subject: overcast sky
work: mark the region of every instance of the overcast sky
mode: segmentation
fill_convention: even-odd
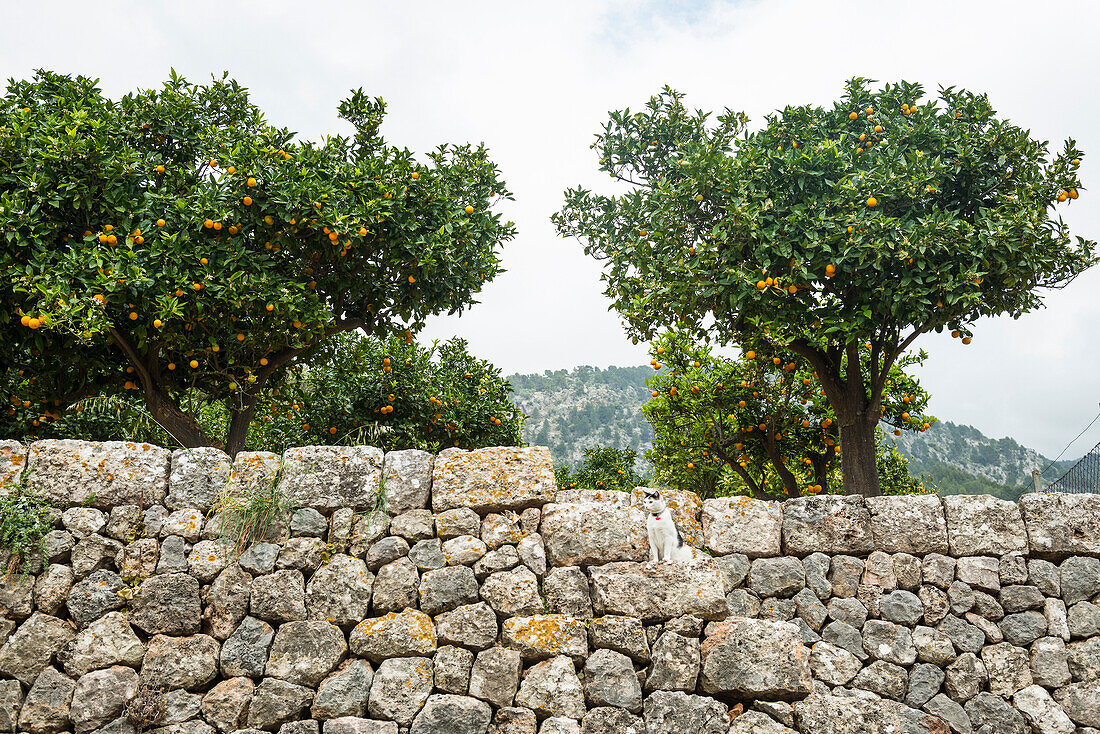
[[[759,2],[367,2],[51,2],[6,2],[0,40],[0,76],[24,78],[40,67],[98,77],[110,97],[163,83],[171,67],[197,82],[228,69],[273,122],[311,138],[348,131],[335,116],[336,103],[353,87],[384,97],[390,108],[382,133],[392,142],[423,152],[442,142],[485,141],[516,198],[503,212],[518,225],[519,236],[502,253],[507,272],[484,289],[479,304],[461,318],[439,318],[428,327],[425,337],[465,336],[475,352],[510,373],[574,367],[645,364],[645,345],[632,346],[602,294],[599,269],[576,242],[556,238],[548,217],[560,207],[563,189],[581,183],[602,186],[590,142],[611,109],[639,106],[666,83],[683,91],[694,108],[744,110],[758,125],[765,113],[789,104],[831,104],[849,76],[961,86],[988,93],[996,110],[1057,147],[1071,135],[1087,153],[1100,150],[1100,104],[1095,75],[1100,66],[1100,2],[846,2],[822,0],[766,0]],[[918,341],[931,355],[920,377],[933,396],[931,410],[942,419],[969,424],[994,437],[1007,435],[1054,457],[1100,410],[1100,268],[1048,296],[1046,309],[1021,318],[980,321],[971,346],[934,334]],[[1065,216],[1082,236],[1100,239],[1100,210],[1091,191],[1084,191]],[[1100,421],[1066,453],[1076,457],[1100,440]],[[1085,188],[1100,176],[1100,154],[1082,165]]]

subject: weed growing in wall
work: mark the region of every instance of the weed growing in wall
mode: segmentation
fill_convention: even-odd
[[[7,570],[9,574],[20,569],[25,576],[33,558],[43,556],[45,551],[43,538],[52,528],[51,510],[53,505],[46,497],[28,486],[29,471],[23,473],[20,482],[9,489],[8,493],[0,497],[0,546],[11,553]]]
[[[226,485],[212,511],[220,513],[219,538],[227,547],[232,547],[238,555],[251,545],[264,539],[274,522],[288,523],[294,506],[278,488],[282,464],[270,481],[246,488],[235,487],[231,481]]]

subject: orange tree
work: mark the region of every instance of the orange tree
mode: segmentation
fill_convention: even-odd
[[[635,469],[637,454],[634,449],[622,449],[606,446],[597,446],[584,450],[584,462],[574,469],[566,463],[555,467],[555,477],[559,487],[565,489],[576,489],[615,490],[629,492],[645,483],[646,479],[638,474]]]
[[[455,339],[425,347],[395,334],[383,339],[351,333],[332,336],[308,365],[297,363],[287,367],[279,386],[263,389],[244,449],[281,452],[296,445],[369,444],[388,450],[418,448],[435,452],[448,447],[474,448],[503,445],[522,445],[523,413],[511,400],[511,387],[495,366],[470,354],[463,339]],[[29,404],[10,405],[0,412],[0,437],[27,440],[54,437],[84,438],[90,440],[142,440],[171,447],[177,444],[148,415],[138,395],[115,397],[98,396],[81,400],[64,413]],[[208,434],[223,432],[231,419],[223,403],[195,393],[189,411]],[[6,392],[24,392],[26,379],[11,374],[3,385]]]
[[[560,234],[580,237],[588,253],[604,261],[606,292],[636,338],[650,339],[661,327],[672,326],[727,344],[761,339],[814,371],[837,418],[845,489],[852,494],[878,495],[875,433],[891,368],[920,334],[949,329],[969,343],[973,321],[984,315],[1022,314],[1041,305],[1043,289],[1063,286],[1095,262],[1094,243],[1071,236],[1056,209],[1077,199],[1081,153],[1071,139],[1057,154],[1021,128],[997,116],[985,96],[947,87],[928,100],[919,85],[903,82],[872,89],[867,80],[852,79],[843,97],[830,107],[789,107],[766,118],[762,129],[746,133],[747,117],[728,110],[715,118],[684,108],[681,94],[666,88],[638,112],[614,112],[596,140],[600,168],[629,189],[616,195],[601,195],[580,187],[569,191],[555,221]],[[863,344],[870,344],[868,359],[856,358]]]
[[[499,270],[498,247],[515,233],[492,209],[494,202],[510,196],[484,147],[442,145],[418,161],[410,151],[389,146],[379,134],[385,104],[356,90],[338,107],[353,134],[300,143],[290,131],[269,125],[239,84],[225,77],[197,86],[175,75],[159,90],[137,91],[115,102],[104,97],[93,80],[41,71],[31,80],[10,82],[0,106],[0,264],[7,275],[0,284],[0,369],[34,377],[15,398],[55,413],[87,395],[139,395],[151,416],[184,446],[221,445],[232,454],[241,449],[264,389],[277,384],[288,367],[306,361],[331,335],[356,330],[379,334],[416,331],[430,314],[461,311]],[[186,408],[194,391],[225,406],[229,418],[223,435],[211,436]]]
[[[657,477],[666,484],[712,496],[735,475],[748,492],[761,498],[830,492],[837,477],[838,424],[815,374],[792,354],[776,350],[763,339],[734,360],[714,355],[709,347],[694,343],[685,333],[665,332],[654,341],[652,366],[661,371],[648,381],[653,395],[642,411],[654,428],[653,446],[647,455]],[[892,367],[884,388],[880,423],[892,427],[896,436],[906,431],[925,431],[936,419],[925,413],[929,396],[919,383],[905,372],[905,368],[922,362],[925,354],[905,355]],[[883,484],[893,488],[906,483],[903,475],[892,469]],[[867,349],[860,354],[866,371]]]

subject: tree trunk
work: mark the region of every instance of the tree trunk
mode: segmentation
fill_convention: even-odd
[[[225,451],[233,459],[244,447],[249,427],[255,411],[258,395],[246,396],[242,409],[231,412],[231,419],[225,444]]]
[[[210,438],[198,422],[178,408],[167,395],[155,390],[145,390],[145,396],[147,405],[152,416],[161,427],[172,437],[186,448],[193,448],[207,446],[222,448],[222,443]]]
[[[842,415],[839,411],[841,460],[844,488],[846,494],[856,494],[868,497],[881,495],[876,457],[875,427],[876,422],[868,418],[865,409],[860,408],[851,415]]]

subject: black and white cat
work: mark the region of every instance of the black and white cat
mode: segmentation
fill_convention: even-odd
[[[643,504],[647,512],[647,527],[651,561],[691,561],[694,557],[694,551],[690,546],[686,545],[672,518],[672,514],[658,489],[643,488]]]

